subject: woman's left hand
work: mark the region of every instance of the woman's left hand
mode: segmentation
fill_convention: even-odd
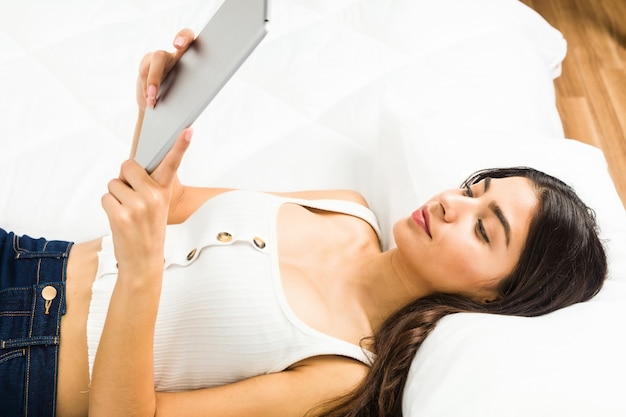
[[[149,175],[135,160],[127,160],[122,165],[119,178],[111,180],[108,185],[108,193],[102,197],[102,205],[108,217],[113,237],[116,258],[120,269],[124,268],[137,272],[137,276],[143,276],[155,267],[162,267],[165,232],[173,186],[177,184],[177,170],[188,147],[192,133],[191,129],[185,129],[178,138],[175,144],[158,167]]]
[[[160,50],[148,53],[144,56],[140,64],[139,72],[137,80],[136,95],[137,103],[141,111],[155,106],[161,83],[193,42],[195,36],[192,30],[188,29],[183,29],[176,35],[173,43],[175,50],[171,52]]]

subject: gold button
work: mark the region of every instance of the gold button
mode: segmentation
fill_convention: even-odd
[[[194,248],[188,253],[186,258],[187,258],[188,261],[192,260],[196,254],[197,250],[198,249]]]
[[[41,294],[44,300],[49,301],[55,299],[57,295],[57,291],[55,287],[51,286],[48,286],[44,287]]]
[[[258,237],[254,237],[253,240],[254,245],[260,249],[261,249],[265,248],[266,244],[263,239],[262,239]]]
[[[232,240],[232,236],[230,233],[226,232],[219,232],[217,236],[218,241],[223,242],[229,242]]]

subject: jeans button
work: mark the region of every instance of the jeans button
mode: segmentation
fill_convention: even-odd
[[[51,286],[48,286],[44,287],[41,294],[44,300],[48,301],[52,301],[57,295],[57,291],[55,287]]]

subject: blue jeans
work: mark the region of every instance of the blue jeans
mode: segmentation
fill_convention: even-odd
[[[0,417],[47,417],[56,415],[56,404],[61,316],[65,313],[65,282],[67,262],[72,243],[19,236],[0,229]]]

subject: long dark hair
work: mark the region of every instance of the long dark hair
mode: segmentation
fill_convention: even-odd
[[[402,397],[410,366],[417,351],[439,320],[450,313],[471,312],[532,317],[542,315],[570,305],[588,300],[598,293],[606,277],[607,265],[605,250],[599,238],[594,212],[582,202],[572,188],[556,178],[531,168],[517,167],[484,170],[476,172],[463,183],[464,187],[488,178],[525,177],[534,183],[539,202],[538,208],[531,222],[526,242],[518,263],[511,275],[502,280],[498,289],[501,298],[493,302],[483,303],[456,294],[434,294],[415,300],[388,318],[373,337],[373,349],[377,356],[368,375],[361,385],[349,395],[326,407],[331,409],[319,414],[326,417],[398,417],[402,415]]]

